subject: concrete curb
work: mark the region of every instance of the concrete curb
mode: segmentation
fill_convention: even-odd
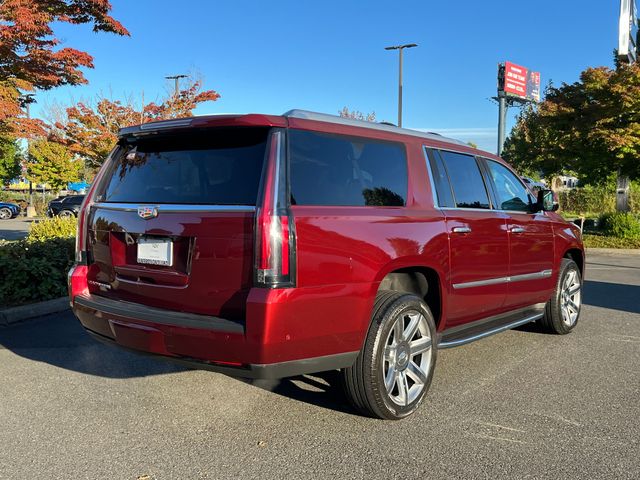
[[[588,263],[588,256],[590,253],[597,254],[623,255],[640,255],[640,249],[627,249],[605,248],[586,248],[587,260]]]
[[[8,308],[0,310],[0,326],[6,326],[26,320],[37,317],[63,311],[70,308],[68,296],[55,299],[31,304]]]

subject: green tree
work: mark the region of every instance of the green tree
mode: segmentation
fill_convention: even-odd
[[[0,185],[3,185],[7,183],[11,180],[18,177],[21,172],[19,149],[14,139],[6,137],[0,137]]]
[[[504,157],[522,172],[542,171],[546,177],[566,172],[576,172],[580,179],[588,183],[603,183],[613,174],[618,172],[631,178],[640,178],[640,74],[640,65],[621,65],[616,71],[605,67],[590,68],[582,72],[579,81],[573,84],[564,84],[558,88],[551,87],[547,89],[545,100],[536,106],[529,106],[520,113],[515,126],[505,144]]]
[[[63,188],[69,182],[78,181],[83,167],[83,162],[76,159],[67,147],[59,143],[44,139],[40,139],[31,143],[29,150],[29,159],[27,165],[27,176],[30,181],[37,183],[46,183],[55,189]]]

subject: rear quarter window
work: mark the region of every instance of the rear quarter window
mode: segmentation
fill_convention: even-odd
[[[404,145],[399,143],[375,141],[369,139],[296,130],[289,130],[290,171],[292,204],[303,205],[346,206],[405,206],[407,197],[407,163]]]
[[[133,203],[230,205],[255,205],[265,154],[268,129],[244,128],[229,129],[212,129],[124,141],[120,143],[121,148],[117,152],[97,199],[102,202]]]

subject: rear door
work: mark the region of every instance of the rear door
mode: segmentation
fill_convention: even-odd
[[[495,195],[496,209],[502,210],[508,217],[509,253],[510,263],[509,274],[510,278],[507,297],[505,305],[511,308],[517,308],[545,302],[554,288],[553,281],[554,247],[552,222],[544,212],[531,213],[531,204],[535,201],[529,191],[516,174],[500,163],[492,160],[484,159],[490,183]]]
[[[434,150],[430,152],[431,156],[430,163],[437,196],[434,200],[442,210],[445,216],[450,245],[450,265],[449,292],[447,304],[447,326],[453,326],[486,317],[501,311],[507,294],[508,268],[508,237],[506,227],[507,214],[493,210],[486,185],[475,157],[460,153]]]
[[[220,316],[230,319],[243,319],[245,303],[252,281],[252,269],[255,207],[265,155],[268,128],[219,128],[136,138],[132,137],[121,141],[99,186],[88,219],[89,256],[92,263],[89,270],[89,289],[92,294],[173,310]]]

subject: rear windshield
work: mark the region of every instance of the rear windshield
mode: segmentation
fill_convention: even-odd
[[[112,166],[98,196],[98,202],[173,204],[255,205],[265,154],[268,128],[226,128],[137,139],[133,141],[124,140],[112,161]]]

